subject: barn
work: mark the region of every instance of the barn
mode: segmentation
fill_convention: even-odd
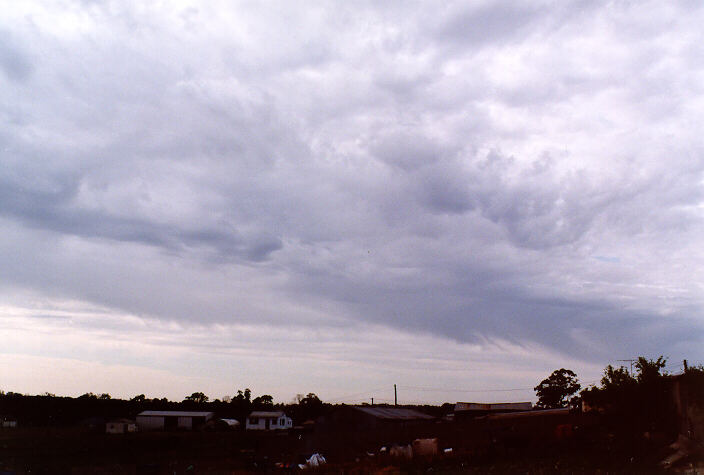
[[[456,402],[454,410],[454,420],[460,422],[470,420],[475,418],[492,414],[520,412],[531,411],[533,408],[531,402],[488,403]]]
[[[215,416],[213,412],[165,411],[143,411],[137,415],[136,422],[140,431],[181,430],[190,430],[197,429],[204,425]]]
[[[317,448],[331,454],[346,451],[350,453],[361,450],[377,449],[382,445],[394,443],[408,444],[417,438],[423,438],[432,437],[436,434],[437,426],[435,418],[411,408],[406,408],[391,406],[351,406],[343,405],[316,420],[313,439]]]

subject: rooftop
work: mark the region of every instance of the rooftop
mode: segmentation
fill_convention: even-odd
[[[250,413],[249,417],[270,418],[277,418],[285,415],[286,414],[282,411],[255,411],[251,413]]]
[[[507,413],[492,414],[485,416],[486,419],[491,420],[512,419],[516,418],[535,417],[555,416],[562,415],[568,415],[570,412],[569,408],[565,407],[566,408],[544,409],[527,411]]]
[[[532,409],[532,405],[531,402],[521,402],[499,403],[485,403],[463,402],[457,402],[454,411],[527,411]]]
[[[180,417],[204,417],[213,416],[214,412],[192,411],[158,411],[149,410],[141,412],[137,416],[144,416],[167,417],[173,416]]]
[[[392,407],[378,407],[352,406],[356,409],[379,419],[392,420],[417,420],[421,419],[426,420],[434,419],[433,417],[412,409]]]

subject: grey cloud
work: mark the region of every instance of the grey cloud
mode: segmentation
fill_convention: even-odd
[[[445,8],[442,22],[437,27],[438,37],[446,38],[464,47],[486,44],[497,45],[508,39],[512,39],[525,34],[527,29],[537,20],[546,16],[547,11],[546,7],[540,7],[536,4],[517,5],[510,2],[489,2],[479,5],[475,4],[463,6],[459,8]]]
[[[10,80],[21,82],[26,81],[31,75],[34,68],[33,64],[28,54],[18,43],[11,33],[4,29],[0,28],[0,68]]]
[[[439,160],[448,153],[445,147],[429,138],[424,136],[400,131],[396,132],[391,131],[386,133],[382,136],[376,137],[369,147],[371,155],[390,165],[398,167],[405,171],[410,171],[419,168],[429,166]]]
[[[697,251],[702,223],[702,145],[691,125],[701,121],[697,108],[687,103],[692,85],[675,80],[676,74],[702,70],[701,58],[680,52],[687,71],[663,60],[652,68],[673,92],[670,103],[646,104],[655,84],[635,70],[642,58],[623,49],[602,64],[593,54],[612,43],[628,6],[594,7],[605,26],[602,39],[579,4],[518,7],[491,1],[481,6],[449,5],[429,19],[430,7],[324,8],[308,15],[298,10],[269,19],[245,8],[214,15],[205,5],[197,12],[148,10],[143,16],[126,7],[117,18],[97,9],[82,41],[48,35],[22,53],[0,53],[0,63],[9,76],[39,84],[31,101],[24,101],[17,80],[1,93],[0,214],[18,230],[4,242],[0,257],[19,277],[3,276],[3,283],[94,302],[158,318],[210,322],[285,322],[290,309],[296,310],[290,320],[310,324],[361,320],[468,341],[484,337],[536,342],[584,358],[599,358],[616,349],[653,350],[697,338],[681,328],[701,325],[702,295],[687,284],[686,262],[702,260]],[[81,252],[40,244],[46,235],[66,239],[95,253],[74,264]],[[663,302],[661,272],[688,295]],[[23,268],[18,255],[31,253],[34,245],[41,251],[45,268]],[[533,47],[543,49],[537,65],[520,56]],[[15,65],[39,54],[42,68]],[[28,44],[29,32],[17,31],[14,44]],[[519,65],[519,73],[501,70],[502,62]],[[652,256],[679,252],[668,264]],[[651,329],[659,328],[660,338],[643,341]],[[613,65],[623,60],[624,73],[613,74]],[[653,41],[633,35],[627,44]],[[597,256],[614,256],[620,261],[603,263]],[[564,55],[573,47],[574,61]]]

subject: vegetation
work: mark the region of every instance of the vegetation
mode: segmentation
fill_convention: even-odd
[[[586,408],[591,408],[609,416],[615,428],[633,432],[654,431],[666,431],[671,428],[674,418],[670,412],[669,396],[664,369],[667,360],[662,355],[654,361],[641,356],[635,364],[636,373],[631,375],[625,367],[615,368],[609,365],[605,368],[599,387],[592,386],[582,391],[581,396]]]
[[[547,378],[534,388],[539,399],[536,406],[542,408],[557,408],[566,407],[570,401],[570,397],[577,392],[581,388],[576,375],[573,371],[563,368],[555,371]]]

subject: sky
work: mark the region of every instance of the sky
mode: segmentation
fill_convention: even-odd
[[[329,1],[0,1],[0,390],[27,393],[145,395],[179,400],[197,390],[218,399],[247,387],[285,403],[310,391],[331,402],[391,401],[396,383],[400,403],[535,400],[533,387],[557,368],[574,369],[584,386],[598,381],[605,365],[637,357],[668,356],[668,371],[678,372],[685,357],[693,364],[704,363],[704,60],[701,45],[704,8],[698,1],[599,1],[327,2]]]

